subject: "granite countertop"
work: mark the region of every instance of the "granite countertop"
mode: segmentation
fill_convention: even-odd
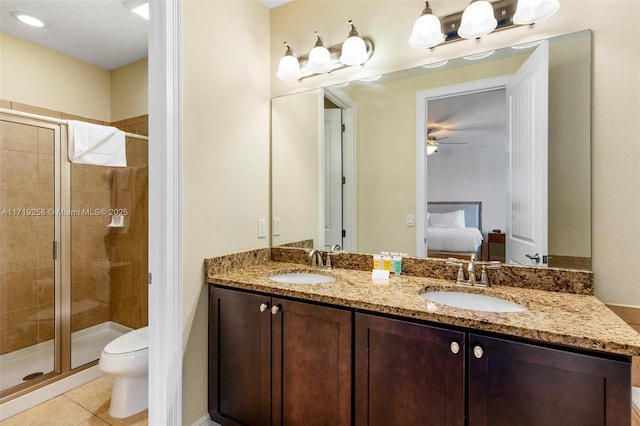
[[[371,271],[335,268],[331,270],[316,269],[295,263],[277,262],[267,260],[250,266],[232,267],[219,269],[207,268],[206,282],[224,286],[325,303],[333,305],[469,328],[577,348],[630,356],[640,356],[640,335],[615,314],[594,296],[507,286],[494,286],[486,288],[459,286],[449,280],[405,275],[391,277],[388,284],[376,284],[372,282]],[[431,302],[419,296],[425,289],[447,290],[453,286],[456,290],[491,295],[516,302],[527,307],[528,311],[509,313],[482,312],[451,307]],[[275,282],[269,279],[269,275],[297,271],[314,272],[332,276],[336,281],[320,284],[291,284]]]

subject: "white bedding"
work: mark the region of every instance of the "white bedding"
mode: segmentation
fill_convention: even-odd
[[[456,252],[462,252],[469,253],[476,252],[478,248],[482,243],[483,239],[482,233],[476,228],[443,228],[427,227],[427,247],[429,251]]]

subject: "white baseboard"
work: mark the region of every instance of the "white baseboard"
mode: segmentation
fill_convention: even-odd
[[[193,423],[192,426],[222,426],[217,423],[211,420],[209,414],[207,413]]]

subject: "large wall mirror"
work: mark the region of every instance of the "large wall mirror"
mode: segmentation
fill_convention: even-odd
[[[512,234],[526,235],[534,228],[546,236],[546,250],[529,264],[582,269],[591,269],[590,131],[591,107],[591,32],[587,30],[547,40],[548,92],[546,138],[546,171],[530,190],[546,203],[546,223],[527,222],[530,229],[522,229],[523,203],[541,204],[522,195],[519,199],[508,196],[515,192],[513,176],[522,176],[527,167],[541,171],[525,152],[513,161],[513,109],[505,92],[508,80],[526,64],[541,45],[517,46],[501,49],[485,57],[459,58],[444,64],[434,64],[387,74],[374,81],[361,81],[272,99],[272,245],[326,248],[338,244],[346,250],[363,253],[395,252],[430,256],[469,255],[470,249],[455,245],[439,250],[431,226],[477,228],[481,241],[476,252],[481,259],[506,260]],[[535,125],[525,109],[521,126]],[[534,154],[538,137],[534,135],[531,148]],[[420,242],[428,238],[425,251],[421,252]],[[521,184],[520,192],[527,192],[528,185]]]

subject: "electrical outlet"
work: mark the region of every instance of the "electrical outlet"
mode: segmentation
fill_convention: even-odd
[[[406,217],[406,226],[409,227],[414,227],[415,225],[415,216],[412,214],[407,214]]]
[[[273,229],[273,236],[279,236],[280,234],[280,218],[273,218],[272,231]]]
[[[266,219],[262,218],[258,219],[258,238],[266,238]]]

